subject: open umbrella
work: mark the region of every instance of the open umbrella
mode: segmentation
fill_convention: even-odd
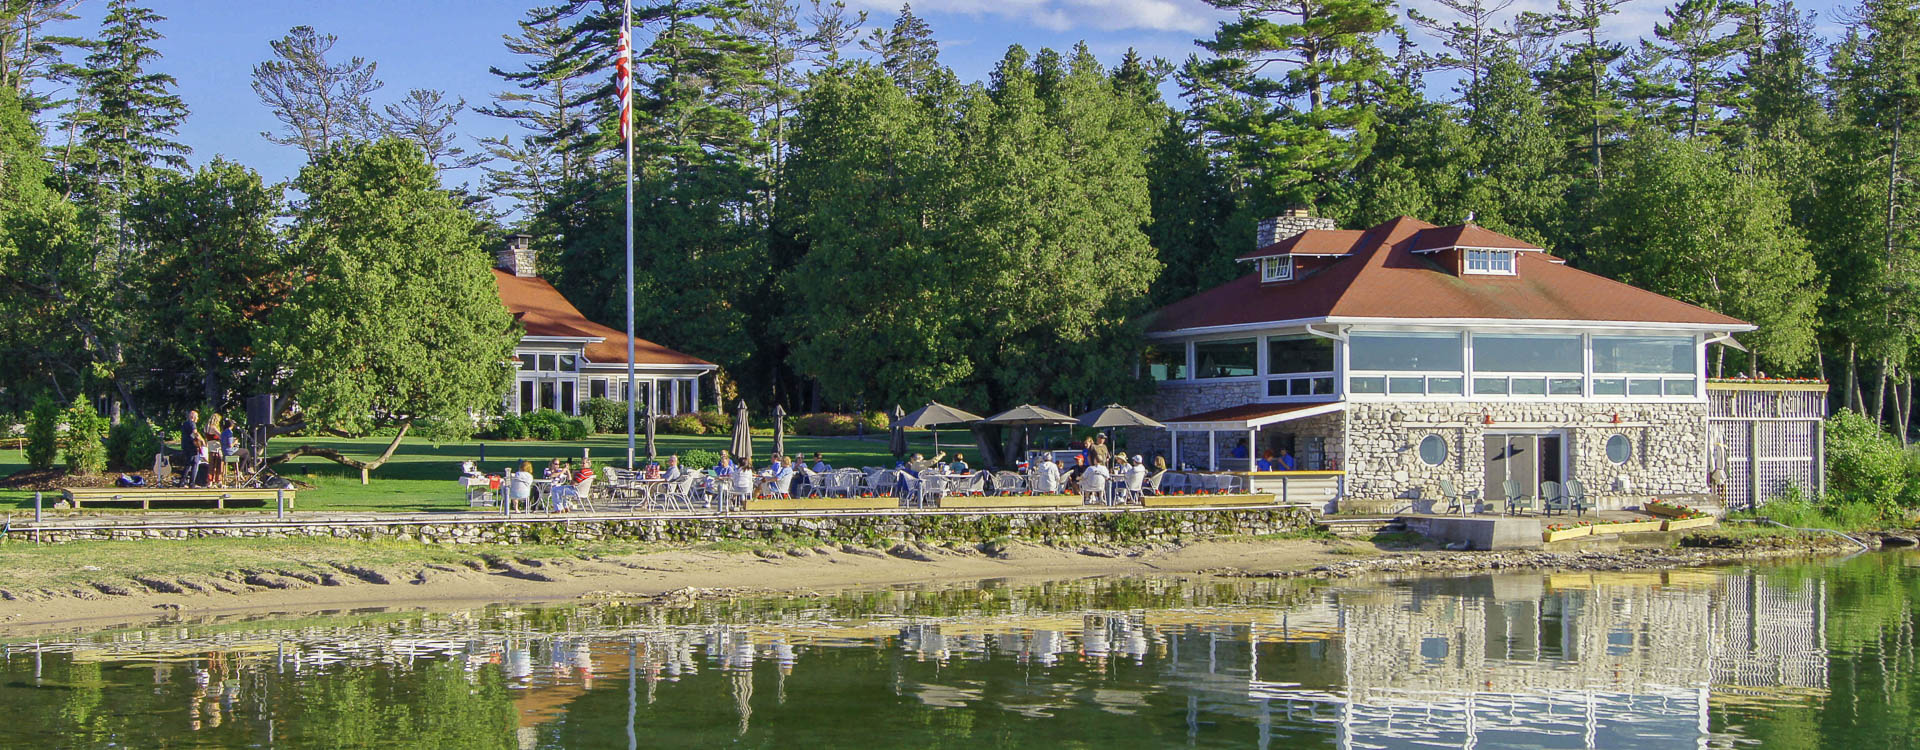
[[[737,462],[751,462],[752,454],[751,431],[747,406],[742,398],[737,403],[731,446],[730,451]]]
[[[889,453],[897,457],[904,456],[908,449],[906,440],[905,429],[902,423],[906,416],[903,408],[896,404],[890,415]]]
[[[927,405],[905,416],[898,424],[903,428],[931,428],[945,424],[971,423],[983,419],[977,415],[938,403],[929,401]],[[933,435],[934,441],[934,449],[938,451],[938,436],[936,430]]]
[[[1112,433],[1115,428],[1131,427],[1161,429],[1165,429],[1165,425],[1129,408],[1116,404],[1111,404],[1082,414],[1077,421],[1080,426],[1095,429],[1104,429],[1112,443]]]
[[[996,424],[1021,427],[1023,432],[1034,426],[1075,424],[1076,420],[1068,415],[1045,407],[1028,404],[1023,404],[990,417],[985,421],[991,424]],[[1031,443],[1030,435],[1023,435],[1025,443]],[[1019,457],[1010,457],[1009,460],[1015,460]]]
[[[774,440],[773,455],[778,456],[786,455],[784,443],[784,418],[787,414],[781,405],[776,404],[773,411],[774,427]]]

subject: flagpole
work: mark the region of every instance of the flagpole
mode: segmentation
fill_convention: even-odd
[[[634,391],[637,384],[636,375],[634,331],[635,310],[634,291],[633,230],[633,138],[630,103],[632,94],[631,47],[630,21],[631,17],[631,0],[626,0],[621,21],[622,36],[629,59],[626,84],[626,98],[620,112],[625,154],[625,270],[627,357],[628,363],[627,398],[628,403],[627,468],[631,471],[635,466],[636,441],[635,436],[636,409]]]

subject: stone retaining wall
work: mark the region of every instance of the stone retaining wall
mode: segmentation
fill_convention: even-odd
[[[270,520],[197,524],[138,524],[50,525],[39,532],[44,543],[90,540],[236,538],[333,538],[367,540],[400,540],[447,544],[542,544],[612,540],[669,543],[705,543],[723,541],[777,541],[808,538],[837,543],[877,544],[899,540],[984,542],[999,537],[1038,543],[1061,542],[1134,543],[1219,536],[1274,534],[1302,529],[1315,522],[1312,513],[1296,508],[1259,508],[1251,509],[1135,509],[1116,511],[1015,511],[801,514],[605,519],[506,519],[500,518],[415,522]],[[14,526],[6,534],[9,542],[32,542],[35,531]]]

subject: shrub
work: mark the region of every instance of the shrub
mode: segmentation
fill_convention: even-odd
[[[521,440],[527,438],[527,429],[525,424],[519,416],[510,414],[498,418],[484,435],[488,438],[506,440]]]
[[[698,415],[690,414],[680,414],[664,418],[657,421],[657,429],[659,433],[681,435],[701,435],[707,432],[704,422]]]
[[[627,402],[603,398],[589,398],[582,406],[583,413],[590,421],[595,432],[604,433],[624,433],[627,428]]]
[[[578,440],[586,438],[591,433],[591,427],[586,419],[570,416],[552,409],[540,409],[520,417],[529,438],[540,440],[557,441]]]
[[[31,469],[53,469],[58,452],[62,410],[58,403],[44,395],[35,400],[30,415],[26,433],[25,458]]]
[[[729,432],[732,428],[732,419],[730,415],[717,411],[702,410],[697,413],[697,418],[707,432]]]
[[[69,473],[81,475],[91,475],[100,473],[106,468],[107,456],[105,441],[109,420],[99,414],[84,396],[78,396],[65,413],[68,428],[59,441],[63,460]]]
[[[720,455],[716,452],[702,449],[691,449],[680,454],[680,462],[683,467],[706,470],[718,464]]]
[[[870,411],[865,414],[864,420],[867,433],[885,433],[891,428],[891,420],[885,412],[879,411]]]
[[[106,449],[108,458],[124,469],[136,471],[150,467],[156,455],[165,447],[154,424],[143,419],[127,418],[108,430]]]
[[[1828,504],[1856,502],[1866,503],[1885,509],[1909,499],[1909,485],[1915,478],[1908,476],[1910,463],[1895,439],[1863,416],[1850,410],[1843,410],[1827,420],[1825,445]]]

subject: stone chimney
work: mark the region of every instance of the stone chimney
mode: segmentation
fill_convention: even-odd
[[[533,277],[537,275],[534,257],[534,251],[531,247],[531,236],[526,234],[514,234],[507,236],[506,241],[496,252],[496,267],[520,277]]]
[[[1261,220],[1258,226],[1255,249],[1263,248],[1288,239],[1305,231],[1313,229],[1337,229],[1336,223],[1332,219],[1312,216],[1310,207],[1303,204],[1296,203],[1288,206],[1280,216]]]

